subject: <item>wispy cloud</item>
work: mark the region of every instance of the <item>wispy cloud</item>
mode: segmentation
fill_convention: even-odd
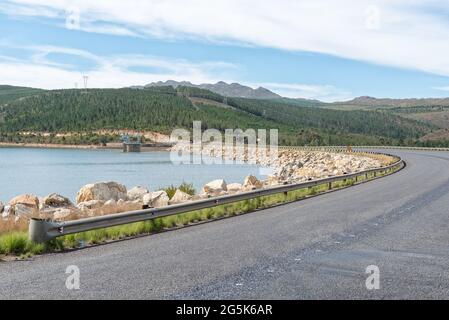
[[[208,61],[197,63],[193,63],[184,59],[177,59],[135,54],[100,56],[88,51],[75,48],[62,47],[53,45],[20,45],[4,40],[0,40],[0,47],[17,50],[28,53],[27,59],[4,55],[0,55],[0,67],[2,71],[2,82],[10,84],[23,85],[50,89],[59,88],[72,88],[77,83],[81,85],[83,75],[89,75],[89,87],[120,87],[145,84],[149,82],[172,79],[177,81],[188,80],[195,83],[208,83],[224,80],[228,82],[238,82],[255,88],[261,86],[265,87],[283,96],[294,98],[318,99],[324,101],[334,101],[352,98],[351,93],[331,85],[322,85],[290,83],[249,83],[237,80],[234,74],[239,72],[239,66],[234,64],[222,61]],[[91,67],[82,67],[71,59],[64,59],[54,60],[54,55],[71,56],[90,62]]]
[[[135,85],[143,85],[149,82],[170,79],[179,81],[188,79],[198,82],[212,82],[224,79],[230,74],[239,70],[238,66],[230,63],[218,61],[208,61],[196,63],[182,59],[174,59],[162,57],[129,54],[123,55],[98,56],[88,51],[71,48],[52,46],[16,46],[9,44],[0,43],[0,47],[5,46],[22,49],[30,52],[28,59],[19,59],[7,56],[0,56],[0,70],[2,70],[2,82],[14,85],[24,85],[49,89],[74,87],[75,83],[81,83],[84,74],[89,76],[89,86],[98,88],[111,87],[121,87]],[[54,61],[52,54],[69,55],[90,61],[91,66],[80,69],[77,64],[73,65]]]
[[[297,98],[316,99],[328,102],[348,100],[354,97],[350,92],[336,87],[332,85],[322,85],[286,83],[261,83],[257,86],[262,86],[279,94],[284,97]]]
[[[84,50],[48,45],[15,45],[10,43],[0,42],[0,47],[19,50],[29,53],[27,59],[21,59],[0,54],[0,70],[2,70],[2,82],[6,84],[44,88],[48,89],[73,88],[76,82],[80,87],[83,82],[83,75],[89,75],[88,87],[113,88],[147,84],[147,83],[172,79],[178,81],[188,80],[194,83],[214,83],[218,81],[237,82],[236,77],[240,70],[239,66],[231,63],[220,61],[208,61],[196,63],[183,59],[177,59],[135,54],[100,56]],[[352,97],[350,93],[330,85],[320,85],[285,83],[247,83],[243,81],[241,83],[255,88],[261,86],[265,87],[285,97],[315,99],[326,101],[332,101],[348,99]],[[77,63],[73,65],[68,62],[61,63],[53,60],[55,54],[73,56],[90,62],[90,67],[81,68]]]
[[[61,15],[53,8],[49,7],[45,5],[42,6],[36,3],[32,4],[27,4],[23,5],[13,1],[5,1],[0,4],[0,12],[7,15],[14,16],[42,17],[51,18],[57,18]]]
[[[342,57],[398,67],[414,69],[444,75],[449,75],[448,57],[449,53],[449,20],[439,13],[449,11],[449,2],[442,0],[343,0],[339,1],[325,0],[304,1],[294,0],[268,0],[263,2],[254,0],[215,0],[213,6],[207,0],[176,0],[166,1],[154,0],[150,1],[138,0],[79,0],[75,1],[65,0],[7,0],[0,10],[8,15],[29,15],[47,17],[58,17],[63,27],[72,7],[79,13],[79,28],[86,31],[124,35],[157,37],[167,39],[187,37],[213,41],[228,41],[295,51],[299,50],[330,54]]]
[[[432,87],[432,89],[443,91],[448,91],[449,93],[449,86],[444,86],[442,87]]]

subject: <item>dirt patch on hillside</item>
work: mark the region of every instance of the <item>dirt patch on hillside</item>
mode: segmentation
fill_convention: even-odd
[[[420,141],[432,141],[445,140],[449,140],[449,129],[441,129],[428,134],[420,138]]]
[[[440,112],[435,112],[417,113],[406,115],[406,117],[416,120],[423,121],[430,123],[440,128],[445,129],[449,129],[449,111],[438,111]]]

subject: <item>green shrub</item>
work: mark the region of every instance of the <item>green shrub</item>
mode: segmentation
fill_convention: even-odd
[[[24,232],[15,232],[13,233],[4,234],[0,238],[0,253],[7,254],[20,254],[24,252],[27,247],[28,241],[28,235]]]
[[[177,189],[178,189],[183,192],[193,196],[196,192],[195,187],[194,189],[193,184],[188,184],[190,183],[183,182],[177,187],[173,185],[167,186],[169,187],[162,188],[167,194],[170,200],[173,197]]]
[[[167,194],[170,200],[173,197],[177,189],[178,188],[173,185],[171,185],[163,189]]]
[[[194,187],[193,188],[193,184],[189,184],[189,183],[184,182],[177,188],[181,191],[190,195],[195,195],[196,191]]]
[[[13,232],[9,233],[0,235],[0,254],[11,255],[26,255],[23,257],[28,257],[31,255],[38,254],[42,253],[47,250],[47,246],[43,244],[39,244],[32,242],[28,240],[28,236],[26,232]]]

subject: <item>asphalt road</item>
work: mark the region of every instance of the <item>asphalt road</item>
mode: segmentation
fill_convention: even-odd
[[[70,252],[40,256],[31,261],[0,263],[0,299],[88,299],[92,298],[159,299],[256,299],[357,299],[362,298],[385,299],[410,299],[449,298],[449,152],[393,151],[407,161],[407,167],[399,173],[367,183],[317,197],[245,215],[150,236]],[[80,290],[68,290],[65,285],[67,276],[65,272],[68,265],[76,265],[80,271]],[[365,272],[368,265],[378,265],[380,289],[366,289],[365,281],[369,275]]]

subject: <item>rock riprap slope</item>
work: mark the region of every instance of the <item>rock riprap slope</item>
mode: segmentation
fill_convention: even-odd
[[[393,157],[381,155],[350,153],[336,153],[316,151],[307,151],[292,149],[281,149],[277,158],[260,157],[244,153],[246,160],[254,161],[260,165],[271,167],[273,173],[264,180],[260,180],[254,176],[248,176],[241,182],[229,183],[219,177],[203,186],[198,192],[181,188],[150,191],[147,187],[138,186],[128,190],[125,185],[115,182],[101,182],[93,183],[83,186],[76,195],[76,203],[72,203],[69,199],[61,195],[54,193],[42,198],[31,194],[18,195],[6,204],[0,203],[0,232],[4,232],[10,229],[15,230],[26,229],[29,218],[34,217],[56,220],[69,220],[154,207],[162,207],[175,204],[229,194],[271,187],[277,185],[295,183],[334,176],[359,172],[389,164],[394,161]],[[239,158],[234,155],[235,159]]]

